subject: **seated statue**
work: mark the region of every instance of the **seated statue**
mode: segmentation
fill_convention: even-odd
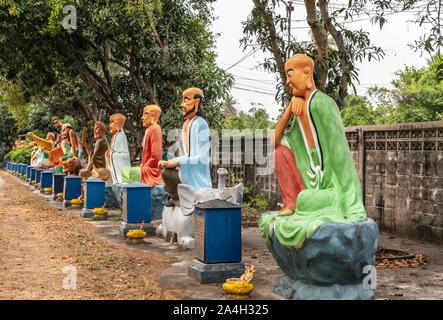
[[[285,273],[287,277],[276,284],[275,289],[288,293],[292,291],[294,299],[370,298],[371,294],[362,287],[363,270],[357,270],[362,266],[375,263],[374,253],[377,249],[378,229],[375,223],[367,217],[363,203],[360,182],[348,145],[339,109],[333,99],[316,89],[313,78],[314,64],[312,59],[302,54],[295,54],[285,64],[287,83],[293,94],[290,104],[276,126],[271,143],[275,147],[274,154],[275,171],[285,207],[279,213],[264,213],[259,220],[259,229],[274,257]],[[298,117],[288,127],[292,116]],[[280,288],[292,288],[288,290]]]
[[[113,184],[117,184],[122,183],[121,171],[125,167],[130,166],[130,158],[128,144],[126,135],[123,128],[126,120],[125,116],[121,114],[114,114],[110,116],[110,121],[109,128],[110,132],[113,136],[111,142],[110,147],[105,153],[107,161],[107,169],[110,169]]]
[[[287,83],[293,94],[291,102],[276,127],[272,141],[275,148],[274,155],[275,169],[285,208],[276,215],[263,215],[260,221],[260,230],[268,242],[270,226],[274,225],[274,231],[276,236],[282,244],[289,246],[300,247],[309,236],[322,224],[327,222],[348,223],[367,218],[362,199],[361,187],[354,163],[351,156],[338,107],[332,99],[316,89],[313,79],[313,70],[314,64],[311,58],[301,54],[296,54],[286,62]],[[292,115],[297,116],[297,120],[284,132]]]
[[[92,154],[85,141],[82,143],[87,151],[89,158],[88,166],[84,169],[80,170],[80,176],[82,179],[82,181],[87,179],[92,176],[96,178],[100,178],[99,169],[106,169],[106,163],[105,154],[109,147],[108,143],[106,139],[106,125],[102,122],[96,122],[94,126],[94,138],[96,141]],[[108,179],[107,183],[113,183],[109,179],[111,175],[106,175]]]
[[[52,150],[54,146],[54,142],[53,141],[55,136],[52,132],[47,133],[46,139],[41,138],[37,136],[32,132],[28,132],[28,136],[34,139],[38,149],[36,151],[31,157],[31,164],[32,164],[40,168],[48,168],[49,162],[49,155]]]
[[[62,140],[69,142],[70,149],[69,152],[73,154],[71,155],[76,158],[79,157],[79,154],[81,150],[80,146],[80,142],[77,134],[72,127],[73,126],[69,123],[62,124],[57,118],[53,118],[52,121],[54,124],[61,127]]]
[[[158,164],[162,157],[162,132],[161,128],[157,123],[158,120],[161,114],[161,109],[156,105],[149,105],[144,108],[142,117],[143,125],[146,128],[142,146],[143,147],[141,167],[127,167],[122,169],[122,180],[124,183],[139,182],[153,187],[157,185],[162,185],[164,184]]]
[[[181,141],[181,156],[168,160],[161,160],[158,165],[162,169],[162,176],[165,183],[165,189],[170,195],[171,199],[165,206],[179,206],[179,200],[177,188],[180,183],[190,186],[197,190],[204,188],[212,188],[209,165],[210,155],[210,134],[209,127],[203,116],[202,101],[204,97],[203,92],[197,88],[188,88],[182,94],[183,100],[181,106],[183,117],[186,120],[183,126]]]

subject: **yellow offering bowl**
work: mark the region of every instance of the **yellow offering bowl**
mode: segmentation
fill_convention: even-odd
[[[137,229],[133,229],[128,231],[127,236],[132,242],[136,243],[143,242],[144,236],[145,238],[147,234],[143,230]]]
[[[31,183],[32,184],[34,185],[35,184],[35,180],[32,180]]]
[[[57,193],[57,195],[56,195],[59,200],[62,200],[64,195],[63,193]]]
[[[225,292],[237,298],[245,298],[253,291],[254,287],[251,283],[246,281],[242,281],[238,278],[230,278],[226,280],[226,281],[223,285],[223,290],[224,288]]]
[[[71,202],[72,206],[76,208],[80,208],[81,204],[82,206],[83,201],[79,199],[75,199],[71,200]]]
[[[52,188],[44,188],[44,190],[45,194],[50,195],[52,192]]]
[[[103,208],[96,208],[94,209],[93,209],[92,213],[93,213],[95,217],[103,217],[107,214],[107,210]]]

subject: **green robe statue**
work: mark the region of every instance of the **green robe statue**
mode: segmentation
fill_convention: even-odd
[[[317,90],[310,95],[307,107],[308,116],[316,147],[309,148],[303,133],[300,120],[296,118],[293,124],[285,134],[285,138],[294,155],[305,189],[298,194],[295,213],[288,216],[278,216],[274,213],[263,214],[259,221],[260,231],[266,242],[269,242],[273,231],[281,244],[289,247],[300,248],[318,227],[325,223],[348,223],[360,221],[366,219],[366,212],[363,204],[361,188],[359,179],[349,148],[339,110],[332,98]]]

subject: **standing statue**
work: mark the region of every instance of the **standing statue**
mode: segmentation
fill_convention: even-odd
[[[52,122],[56,125],[61,127],[61,129],[62,139],[65,140],[65,147],[66,151],[65,155],[68,155],[68,153],[72,154],[72,157],[76,158],[79,157],[80,149],[80,142],[77,134],[73,129],[71,124],[69,123],[62,124],[55,116],[52,120]]]
[[[181,183],[192,187],[197,190],[203,188],[211,188],[212,184],[210,176],[209,159],[210,161],[210,134],[209,127],[203,116],[202,101],[204,97],[203,92],[197,88],[189,88],[184,91],[182,95],[183,99],[181,106],[183,117],[186,120],[183,126],[181,142],[182,151],[180,156],[167,161],[163,160],[159,161],[159,167],[162,168],[162,175],[165,182],[165,190],[171,195],[171,200],[166,206],[179,206],[179,199],[177,189],[178,184]]]
[[[78,175],[80,170],[83,166],[81,158],[81,153],[82,151],[80,141],[77,134],[73,129],[71,123],[66,123],[62,124],[55,116],[52,120],[54,124],[61,127],[61,149],[56,149],[64,155],[58,159],[60,160],[54,162],[57,164],[55,172],[57,173],[61,172],[70,174],[74,174]],[[54,152],[54,156],[60,157],[59,156],[58,152]],[[52,160],[50,164],[53,164]]]
[[[292,298],[301,299],[346,298],[366,298],[372,296],[361,287],[363,275],[362,270],[353,270],[375,262],[374,254],[377,248],[378,232],[376,224],[366,216],[359,179],[347,142],[339,110],[333,99],[316,89],[313,78],[314,64],[312,59],[302,54],[295,54],[285,64],[287,83],[293,94],[290,104],[275,129],[273,138],[275,169],[284,204],[284,208],[278,213],[264,213],[259,221],[259,229],[273,255],[288,277],[276,285],[283,293],[288,288],[294,291]],[[335,295],[333,285],[344,291]],[[293,115],[297,117],[290,127],[287,126]],[[327,265],[329,269],[326,275],[322,273]],[[340,252],[342,259],[331,252]],[[357,228],[356,223],[362,223]]]
[[[162,132],[161,128],[157,123],[162,111],[157,105],[149,105],[144,108],[142,117],[143,125],[146,128],[142,146],[143,147],[142,158],[142,162],[140,167],[127,167],[122,170],[122,181],[126,183],[136,182],[140,182],[153,187],[157,185],[164,185],[164,184],[158,164],[162,157]]]
[[[128,144],[126,135],[123,128],[126,120],[125,116],[117,113],[110,116],[110,121],[109,128],[110,132],[113,136],[111,141],[110,148],[106,151],[107,167],[111,173],[113,184],[117,184],[122,183],[121,171],[125,167],[130,166],[130,158]]]

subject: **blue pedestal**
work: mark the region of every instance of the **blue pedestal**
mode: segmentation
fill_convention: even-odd
[[[26,171],[26,176],[27,174],[26,181],[27,182],[31,181],[30,180],[31,168],[32,170],[33,166],[29,166],[31,165],[27,166]]]
[[[273,233],[269,246],[268,247],[275,260],[286,275],[275,283],[274,292],[288,299],[307,300],[342,299],[346,300],[367,299],[373,299],[374,295],[372,288],[364,288],[364,279],[367,275],[364,270],[365,266],[375,266],[375,255],[378,245],[378,228],[374,220],[368,219],[362,222],[343,224],[326,223],[320,226],[310,237],[302,248],[295,250],[282,245]]]
[[[38,184],[39,183],[41,182],[41,172],[45,171],[41,169],[36,169],[35,172],[35,186],[34,184],[35,189],[39,189]]]
[[[53,183],[52,181],[53,189],[53,200],[57,200],[58,199],[57,196],[58,193],[64,193],[64,177],[68,176],[67,175],[63,173],[56,173],[54,174],[53,175]]]
[[[24,164],[23,163],[22,170],[22,179],[26,179],[25,176],[26,175],[27,177],[27,171],[28,165]]]
[[[74,175],[69,175],[65,177],[64,178],[64,187],[63,191],[64,197],[63,207],[65,208],[71,206],[71,200],[79,198],[81,194],[81,177]]]
[[[201,283],[210,282],[225,281],[227,278],[240,276],[244,271],[244,265],[241,261],[242,257],[241,228],[241,206],[225,201],[217,199],[197,204],[194,211],[195,217],[195,245],[194,252],[196,259],[195,258],[188,270],[189,275]]]
[[[30,178],[29,183],[32,187],[32,181],[36,180],[35,179],[35,171],[37,170],[36,167],[32,167],[30,171]]]
[[[41,193],[45,193],[44,190],[46,188],[52,188],[52,178],[53,174],[52,171],[46,170],[41,172],[41,186],[40,191]]]
[[[129,184],[123,184],[123,221],[120,227],[120,232],[125,238],[127,232],[131,229],[140,229],[141,222],[144,222],[144,230],[148,235],[155,234],[155,229],[151,223],[151,186],[136,182]]]
[[[84,182],[84,195],[85,199],[84,203],[84,207],[82,210],[81,215],[88,218],[93,216],[92,210],[96,208],[102,208],[104,204],[105,198],[105,183],[103,180],[95,178],[90,178]]]
[[[141,223],[143,220],[146,224],[151,222],[151,187],[147,185],[141,183],[135,182],[136,183],[127,184],[123,186],[123,221],[129,223]]]
[[[164,205],[167,202],[169,194],[164,190],[164,185],[155,185],[151,190],[151,220],[162,220],[162,213]],[[123,209],[123,189],[126,184],[116,184],[112,185],[105,185],[105,208],[118,208]]]

